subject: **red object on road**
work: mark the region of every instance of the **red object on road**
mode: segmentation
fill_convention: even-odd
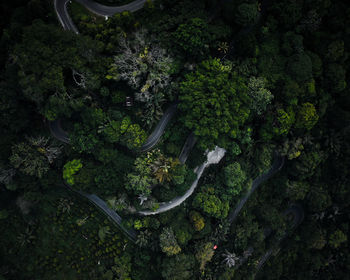
[[[214,245],[213,249],[216,250],[217,249],[217,245]]]

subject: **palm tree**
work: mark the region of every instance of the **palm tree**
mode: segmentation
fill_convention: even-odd
[[[27,227],[24,233],[20,233],[17,237],[17,239],[21,246],[25,246],[23,245],[28,244],[33,243],[35,236],[33,234],[33,230],[28,227]]]
[[[239,259],[239,257],[237,257],[235,253],[231,253],[226,250],[225,249],[225,253],[221,255],[224,257],[224,261],[223,261],[229,268],[234,267]]]
[[[65,198],[61,198],[59,201],[58,208],[59,211],[62,211],[62,213],[70,213],[71,206],[74,204],[71,200]]]
[[[160,184],[161,183],[165,181],[170,181],[172,177],[171,170],[172,170],[180,163],[177,159],[173,160],[172,158],[167,158],[162,154],[160,154],[156,160],[151,164],[151,168],[156,177]]]
[[[89,217],[89,216],[84,217],[86,218],[80,218],[76,220],[77,225],[80,226],[84,225]]]
[[[106,236],[110,234],[111,233],[110,231],[110,227],[108,226],[103,226],[105,227],[101,227],[99,230],[98,235],[101,241],[104,242]]]

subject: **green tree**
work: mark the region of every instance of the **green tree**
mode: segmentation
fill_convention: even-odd
[[[228,194],[236,196],[240,194],[240,193],[244,187],[244,184],[247,178],[245,173],[241,168],[240,164],[237,162],[233,162],[235,163],[230,164],[224,168],[224,173],[225,183],[227,187],[226,191]]]
[[[304,128],[308,130],[310,130],[317,122],[319,117],[318,116],[315,108],[313,104],[308,102],[303,104],[302,104],[298,111],[295,124],[296,128]]]
[[[200,265],[200,270],[204,270],[206,264],[211,261],[212,258],[214,254],[213,243],[209,242],[204,242],[199,244],[198,244],[195,256],[198,261]]]
[[[150,195],[151,190],[151,186],[159,182],[159,178],[164,178],[166,172],[170,176],[169,170],[171,169],[171,165],[170,161],[161,154],[159,149],[156,149],[150,152],[137,158],[134,163],[134,171],[128,174],[126,180],[126,189],[131,190],[136,194]],[[163,169],[169,169],[167,171]],[[159,170],[162,169],[162,171]]]
[[[199,143],[203,148],[214,144],[221,137],[225,137],[228,135],[233,138],[238,137],[239,129],[248,117],[250,112],[248,106],[249,102],[249,98],[247,94],[247,87],[242,79],[235,73],[232,74],[229,66],[225,66],[219,59],[212,59],[201,62],[196,72],[188,74],[185,81],[180,84],[180,102],[179,107],[185,114],[181,118],[185,126],[194,131],[195,135],[199,136]]]
[[[101,49],[101,45],[88,37],[78,36],[71,32],[65,32],[60,28],[56,26],[46,24],[39,20],[35,20],[32,25],[25,28],[23,33],[22,42],[15,46],[13,54],[15,61],[19,67],[19,83],[23,90],[25,96],[37,104],[41,108],[47,101],[50,96],[58,96],[68,104],[79,96],[72,96],[67,91],[65,80],[66,72],[74,70],[82,75],[81,77],[85,82],[84,87],[91,89],[98,87],[99,83],[96,74],[91,73],[91,69],[100,69],[100,60],[97,55]],[[87,67],[89,63],[90,67]]]
[[[200,231],[204,228],[205,224],[205,221],[203,217],[199,213],[195,211],[191,211],[189,216],[194,228],[196,231]]]
[[[181,249],[177,242],[176,238],[172,229],[173,228],[164,228],[162,232],[159,237],[161,250],[169,256],[175,255],[182,251],[181,250]]]
[[[299,2],[292,2],[288,0],[280,0],[282,1],[274,2],[271,8],[272,13],[277,16],[277,20],[278,24],[289,30],[293,29],[293,28],[301,18],[302,16],[302,4],[301,6]]]
[[[70,185],[74,185],[74,176],[83,166],[83,165],[80,159],[75,159],[73,160],[68,162],[64,165],[63,170],[63,179]]]
[[[228,201],[222,202],[214,193],[214,188],[206,186],[203,190],[197,194],[196,195],[193,201],[193,207],[201,209],[207,214],[216,218],[224,218],[228,215],[229,205]]]
[[[207,23],[203,19],[199,18],[192,18],[188,23],[182,24],[178,27],[174,34],[175,39],[177,43],[180,47],[189,57],[193,57],[197,58],[200,57],[204,57],[208,53],[210,40],[209,27]]]
[[[292,32],[288,31],[290,32],[285,33],[283,37],[283,39],[282,50],[287,54],[285,55],[290,56],[295,53],[300,53],[304,50],[303,43],[303,36],[295,34],[296,33]]]
[[[111,143],[115,143],[119,141],[121,136],[121,122],[119,121],[111,120],[103,131],[104,134],[107,141]]]
[[[255,112],[259,115],[260,115],[265,111],[267,107],[271,102],[273,98],[272,94],[269,90],[265,88],[265,80],[262,78],[251,77],[249,80],[248,87],[248,94],[250,97],[250,106],[251,110]]]
[[[16,168],[26,174],[36,176],[40,178],[50,169],[50,165],[59,155],[61,151],[60,147],[56,147],[49,143],[49,139],[42,137],[36,138],[27,138],[28,142],[23,142],[12,146],[12,154],[9,159],[11,164]]]
[[[5,209],[1,210],[0,211],[0,221],[2,219],[6,219],[9,215],[8,211]]]
[[[164,258],[162,264],[162,276],[167,280],[186,280],[193,279],[194,274],[195,260],[193,256],[194,255],[190,255],[180,254],[179,255],[169,258]]]
[[[290,57],[288,61],[287,70],[293,79],[300,83],[311,79],[312,77],[312,62],[310,58],[307,54],[303,53],[299,54],[296,54]]]
[[[235,22],[240,25],[245,26],[251,25],[255,23],[257,20],[259,15],[258,6],[258,2],[254,2],[252,3],[243,3],[238,6],[235,16]]]
[[[312,68],[313,76],[315,77],[319,77],[322,73],[323,69],[322,68],[323,64],[321,58],[316,54],[312,52],[308,51],[306,53],[310,58],[312,62]]]
[[[347,86],[346,79],[346,71],[342,65],[335,63],[331,63],[326,67],[325,76],[328,82],[328,86],[330,91],[336,93],[343,91],[346,87]]]
[[[344,55],[344,41],[340,40],[338,40],[330,43],[328,47],[327,53],[325,57],[328,61],[333,62],[339,61]]]
[[[338,248],[343,243],[347,241],[347,236],[339,229],[335,231],[335,232],[330,235],[329,240],[329,244],[334,248]]]
[[[308,182],[304,181],[288,181],[287,186],[287,193],[290,198],[292,201],[303,200],[310,189],[310,186]]]
[[[266,124],[261,127],[260,130],[261,137],[266,140],[270,140],[274,135],[280,136],[281,135],[287,135],[295,121],[295,113],[290,107],[285,110],[281,108],[277,108],[276,112],[273,114],[268,114],[266,118]]]
[[[316,151],[305,152],[293,162],[293,169],[292,169],[295,177],[299,177],[299,179],[304,178],[302,177],[307,178],[312,176],[318,167],[324,159],[324,154],[321,152],[316,150]]]

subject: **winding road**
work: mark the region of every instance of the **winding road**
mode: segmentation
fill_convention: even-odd
[[[65,131],[63,129],[61,125],[61,120],[59,119],[54,121],[49,122],[49,128],[51,133],[55,138],[64,143],[69,144],[70,141],[68,133]]]
[[[146,0],[135,0],[128,4],[120,6],[115,6],[117,7],[103,5],[95,2],[91,0],[74,0],[81,4],[92,12],[96,14],[101,16],[108,17],[120,12],[127,11],[134,12],[141,9],[145,5]],[[75,32],[77,35],[79,32],[77,28],[71,18],[69,14],[67,9],[67,5],[72,1],[70,0],[54,0],[54,5],[57,16],[61,24],[65,30],[69,30]]]
[[[163,134],[165,129],[177,111],[177,103],[174,103],[167,108],[154,130],[146,140],[144,144],[140,148],[139,152],[145,152],[150,150],[156,145],[157,145],[160,139]],[[60,119],[49,122],[49,128],[52,135],[58,140],[68,144],[70,142],[69,138],[69,134],[65,131],[63,129],[61,125],[61,120]]]
[[[293,229],[297,227],[302,221],[304,218],[304,211],[302,207],[298,204],[292,204],[288,209],[283,212],[284,217],[289,215],[290,214],[294,215],[293,216],[293,220],[289,222],[291,224],[290,228]],[[266,262],[271,256],[275,250],[276,249],[270,248],[269,250],[265,252],[263,256],[260,258],[256,267],[255,275],[263,266]],[[253,253],[254,252],[254,248],[253,247],[249,247],[246,251],[248,253],[247,256],[243,257],[240,261],[236,269],[245,263],[248,259]],[[272,231],[271,228],[265,228],[264,231],[264,239],[271,235]],[[284,239],[287,237],[287,233],[279,240],[278,244],[279,243]]]
[[[291,214],[293,215],[293,219],[291,222],[291,228],[289,229],[293,230],[297,227],[298,227],[304,218],[304,211],[301,205],[297,204],[294,204],[282,213],[286,216]],[[277,250],[276,247],[272,247],[267,251],[265,253],[260,259],[257,265],[255,275],[259,272],[264,265],[276,250]],[[289,233],[287,231],[284,236],[278,241],[278,245],[279,244],[284,240],[286,239]],[[278,247],[279,251],[280,247]]]
[[[94,194],[88,194],[84,192],[70,188],[72,187],[65,182],[63,183],[66,188],[82,197],[86,198],[91,203],[95,206],[96,206],[110,218],[117,225],[119,229],[121,229],[132,242],[135,243],[137,238],[137,232],[134,230],[125,228],[122,224],[122,218],[114,211],[110,209],[107,205],[105,201],[104,201]]]
[[[136,0],[126,5],[115,7],[105,6],[89,0],[77,0],[77,1],[96,14],[103,16],[110,16],[117,13],[128,10],[132,12],[136,11],[142,8],[146,0]],[[122,218],[114,211],[110,209],[102,199],[93,194],[88,194],[74,190],[68,186],[69,189],[88,199],[92,203],[102,211],[129,237],[131,241],[136,242],[137,233],[134,230],[125,228],[122,224]],[[155,130],[146,141],[144,146],[140,147],[143,151],[147,151],[157,144],[167,125],[176,111],[177,106],[173,104],[163,115]],[[70,0],[54,0],[54,6],[58,19],[65,30],[72,31],[78,34],[80,33],[68,13],[67,6]],[[68,144],[70,142],[68,133],[63,130],[60,119],[49,123],[49,128],[52,135],[58,140]]]
[[[117,7],[106,6],[97,3],[91,0],[75,0],[97,15],[108,17],[127,10],[133,12],[142,8],[146,0],[137,0],[125,5]],[[228,217],[229,223],[234,221],[250,196],[257,188],[260,184],[266,181],[281,169],[284,163],[284,158],[275,154],[275,159],[273,164],[269,171],[255,179],[252,184],[252,188],[248,192],[240,201]],[[161,119],[154,130],[140,149],[141,153],[147,151],[153,148],[159,141],[167,125],[176,112],[177,108],[177,103],[170,106],[164,113]],[[157,211],[140,211],[140,215],[153,215],[167,211],[179,205],[191,195],[196,187],[201,176],[204,170],[210,163],[207,161],[196,169],[197,177],[189,189],[183,196],[175,198],[173,201],[162,203]],[[136,231],[125,229],[122,225],[122,218],[114,211],[107,207],[106,203],[94,194],[86,194],[82,192],[75,191],[98,207],[115,222],[133,242],[136,238]],[[65,30],[69,30],[78,34],[79,32],[68,13],[67,6],[70,0],[54,0],[54,4],[58,19]],[[60,119],[49,123],[50,130],[53,136],[64,143],[69,143],[69,134],[62,129]],[[186,141],[184,146],[180,154],[179,158],[182,163],[186,161],[189,152],[194,146],[196,139],[193,134],[190,134]]]
[[[153,132],[151,134],[143,144],[140,149],[140,152],[145,152],[151,150],[159,141],[164,132],[165,129],[168,124],[177,111],[177,107],[178,103],[174,103],[165,111],[162,117],[159,121]]]
[[[256,178],[253,182],[251,188],[247,193],[238,203],[236,207],[233,211],[231,211],[228,218],[229,224],[231,224],[237,217],[246,202],[251,195],[259,186],[261,184],[268,180],[270,178],[282,168],[284,164],[284,157],[283,157],[279,155],[275,151],[274,157],[274,161],[270,169],[265,173]]]
[[[155,211],[151,210],[146,210],[137,212],[138,214],[146,216],[149,215],[154,215],[162,213],[170,210],[180,205],[189,197],[190,197],[196,188],[201,177],[205,169],[210,165],[219,163],[224,156],[226,152],[226,150],[222,148],[216,146],[214,150],[207,153],[207,160],[199,167],[195,168],[195,172],[197,176],[195,180],[192,184],[190,188],[188,189],[184,195],[177,197],[170,201],[166,202],[160,203],[160,207]]]

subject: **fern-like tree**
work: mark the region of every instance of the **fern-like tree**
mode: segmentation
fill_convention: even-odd
[[[235,253],[231,253],[226,250],[224,251],[226,252],[221,255],[224,257],[223,263],[224,261],[225,265],[229,267],[229,268],[234,267],[237,263],[239,259],[236,255]]]
[[[142,248],[147,247],[149,245],[151,236],[151,232],[146,229],[145,231],[142,231],[138,234],[136,242],[137,245]]]
[[[16,144],[12,147],[12,154],[10,157],[10,162],[14,167],[18,169],[22,172],[28,175],[32,175],[41,178],[49,169],[54,160],[59,156],[61,152],[61,147],[50,144],[49,139],[44,137],[38,137],[36,138],[26,138],[27,141]]]
[[[62,212],[63,213],[70,213],[71,207],[71,206],[75,205],[74,204],[70,199],[65,198],[61,198],[59,201],[58,208],[58,210]]]

